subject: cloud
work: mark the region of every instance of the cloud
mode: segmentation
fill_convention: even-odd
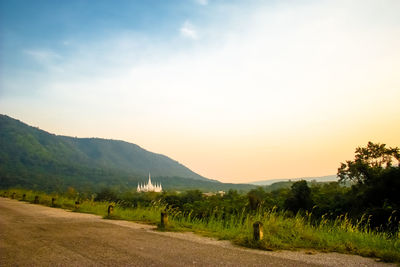
[[[201,5],[208,5],[208,0],[195,0],[195,2]]]
[[[195,40],[198,39],[198,35],[196,30],[192,24],[188,21],[185,21],[181,28],[180,27],[180,32],[183,37]]]
[[[174,125],[177,129],[183,125],[199,131],[213,127],[224,132],[261,131],[269,125],[276,133],[312,127],[330,120],[345,118],[344,114],[351,114],[355,117],[364,112],[363,107],[372,105],[376,99],[390,102],[399,97],[397,71],[400,67],[400,38],[395,34],[399,28],[380,18],[385,15],[366,17],[367,12],[359,12],[356,7],[344,9],[318,4],[312,7],[264,6],[250,12],[240,12],[230,23],[228,18],[210,25],[198,24],[202,31],[201,40],[192,46],[178,38],[157,42],[153,39],[130,33],[118,33],[99,40],[71,41],[70,56],[66,58],[66,53],[34,49],[24,51],[37,61],[48,65],[47,69],[60,66],[65,72],[45,73],[46,79],[41,80],[40,88],[51,103],[56,103],[61,107],[75,106],[77,113],[87,112],[89,104],[94,114],[102,112],[107,104],[110,108],[107,112],[116,116],[123,114],[139,124],[151,123],[165,130]],[[196,28],[186,20],[179,31],[182,36],[193,40],[200,39]],[[378,19],[382,24],[372,28],[368,26]],[[377,98],[381,92],[375,88],[385,88],[386,94]],[[390,105],[386,105],[386,111],[391,114]],[[352,102],[357,98],[357,106]],[[398,17],[386,15],[390,18]]]
[[[29,49],[27,50],[23,50],[23,53],[27,55],[43,68],[47,71],[53,72],[55,73],[64,71],[62,65],[63,61],[63,57],[59,54],[51,50],[41,49]]]
[[[335,140],[348,143],[368,135],[387,140],[381,133],[399,135],[400,127],[394,127],[400,115],[397,102],[400,97],[398,73],[400,66],[400,48],[398,1],[383,6],[375,1],[361,0],[351,5],[344,1],[307,3],[264,5],[250,9],[245,5],[226,11],[225,6],[207,13],[207,20],[196,17],[196,27],[188,21],[182,22],[179,35],[174,21],[173,34],[163,37],[120,31],[94,39],[72,39],[67,51],[36,49],[24,50],[25,54],[44,65],[45,70],[62,68],[65,72],[42,72],[42,68],[32,73],[38,77],[23,75],[3,75],[9,89],[0,98],[1,109],[16,114],[28,113],[40,117],[52,116],[61,129],[69,123],[74,134],[81,128],[81,135],[98,135],[129,140],[180,159],[176,147],[185,147],[182,143],[200,143],[220,151],[227,151],[225,156],[218,152],[210,159],[193,156],[193,161],[208,163],[207,169],[211,169],[216,158],[229,158],[233,155],[255,155],[249,166],[255,162],[261,166],[270,161],[287,163],[287,154],[300,144],[307,148]],[[11,101],[9,96],[20,90],[28,90],[33,85],[40,90],[40,95],[26,97],[25,103],[20,96]],[[260,150],[251,152],[247,147],[266,147],[282,143],[281,156],[276,157]],[[248,176],[235,169],[228,176]],[[187,149],[198,152],[204,148],[192,146]],[[226,171],[235,162],[226,159]],[[196,42],[182,42],[182,38],[187,38]],[[320,155],[331,154],[323,150]],[[217,177],[214,173],[208,177]]]
[[[28,55],[32,58],[39,63],[44,64],[48,64],[57,60],[61,59],[62,57],[58,54],[53,51],[49,50],[24,50],[23,52]]]

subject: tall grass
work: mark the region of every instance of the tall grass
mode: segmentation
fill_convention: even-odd
[[[324,215],[317,222],[311,219],[313,214],[309,213],[303,215],[289,216],[284,212],[279,212],[274,209],[267,211],[260,210],[253,214],[249,214],[244,210],[240,213],[233,216],[224,217],[222,213],[216,210],[207,218],[194,217],[191,212],[186,214],[174,209],[168,209],[169,223],[167,230],[182,231],[191,231],[205,235],[230,240],[239,245],[267,250],[294,249],[313,249],[326,252],[336,252],[354,254],[371,257],[376,257],[389,262],[400,262],[400,231],[395,235],[389,235],[388,233],[375,231],[368,227],[368,218],[363,217],[354,224],[346,215],[339,216],[334,221],[326,219]],[[15,198],[21,200],[24,193],[26,201],[33,202],[36,195],[39,196],[39,204],[51,206],[51,199],[56,198],[54,206],[75,211],[97,214],[105,218],[126,220],[147,223],[155,225],[160,221],[160,212],[166,210],[166,206],[158,202],[149,207],[127,207],[126,203],[119,203],[97,202],[90,200],[81,201],[77,208],[73,199],[59,195],[49,195],[39,192],[15,189],[7,191],[9,198],[15,192]],[[254,221],[260,221],[263,225],[264,238],[260,241],[254,241],[252,237],[253,225]],[[113,214],[109,217],[106,210],[110,204],[114,206]]]
[[[354,254],[371,257],[377,257],[383,260],[391,262],[400,262],[400,236],[399,232],[394,236],[384,232],[373,231],[368,227],[368,223],[364,223],[363,219],[354,224],[351,221],[347,216],[341,216],[332,221],[325,219],[324,216],[316,223],[311,219],[311,213],[304,216],[298,214],[294,217],[290,217],[284,212],[278,212],[275,210],[264,212],[258,212],[252,215],[243,212],[237,216],[233,216],[227,219],[221,218],[221,216],[212,216],[210,220],[194,218],[190,218],[190,214],[186,216],[182,216],[178,215],[173,217],[173,221],[179,226],[189,228],[194,231],[207,235],[230,240],[239,245],[267,250],[292,249],[313,249],[326,252],[336,252]],[[253,225],[254,221],[260,221],[263,225],[264,238],[260,241],[254,241],[252,237]]]

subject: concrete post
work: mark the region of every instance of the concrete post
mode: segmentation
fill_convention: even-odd
[[[38,204],[39,202],[39,196],[35,196],[34,200],[34,204]]]
[[[253,238],[255,241],[259,241],[263,239],[263,224],[260,222],[258,221],[253,224]]]
[[[161,222],[160,224],[161,228],[166,228],[164,227],[168,225],[168,216],[166,212],[161,212]]]
[[[114,206],[110,205],[108,207],[107,213],[108,211],[108,216],[112,215],[113,211],[113,207]]]

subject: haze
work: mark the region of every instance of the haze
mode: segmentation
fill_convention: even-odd
[[[385,143],[390,146],[399,146],[400,126],[400,1],[206,1],[18,1],[6,0],[0,2],[0,112],[50,132],[63,135],[120,139],[137,144],[148,150],[169,156],[205,177],[227,182],[247,182],[266,179],[328,175],[336,173],[339,163],[353,158],[355,147],[366,145],[368,141]]]

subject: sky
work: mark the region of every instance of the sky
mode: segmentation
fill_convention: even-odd
[[[207,178],[236,183],[270,179],[318,176],[335,174],[340,163],[354,158],[354,149],[371,141],[400,147],[400,0],[346,0],[330,1],[294,0],[238,1],[211,0],[135,1],[76,0],[62,1],[0,0],[0,112],[54,134],[82,137],[97,137],[123,140],[134,143],[150,151],[167,155]]]

